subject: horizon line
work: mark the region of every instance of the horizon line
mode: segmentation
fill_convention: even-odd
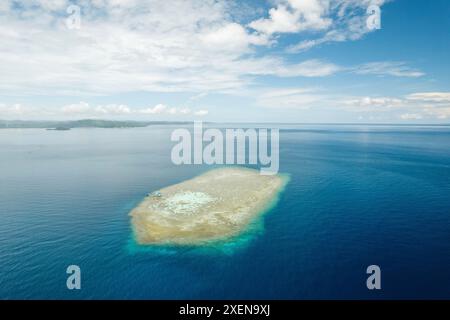
[[[150,124],[155,123],[162,124],[166,123],[183,124],[201,122],[208,124],[270,124],[293,125],[355,125],[378,126],[450,126],[450,123],[393,123],[386,122],[386,123],[348,122],[267,122],[261,121],[257,122],[247,121],[212,121],[190,120],[120,120],[106,119],[84,118],[79,118],[81,119],[49,120],[42,119],[38,120],[10,119],[0,119],[0,122],[29,122],[33,123],[46,122],[66,122],[89,121],[119,122],[146,123]]]

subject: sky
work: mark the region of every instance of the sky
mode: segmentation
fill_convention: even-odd
[[[38,120],[91,118],[121,120],[146,120],[242,122],[332,123],[431,123],[450,124],[450,2],[446,0],[227,0],[0,0],[0,119]]]

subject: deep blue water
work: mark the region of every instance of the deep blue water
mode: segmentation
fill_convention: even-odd
[[[223,298],[227,299],[378,298],[450,298],[450,127],[324,126],[284,126],[280,143],[280,171],[289,174],[291,179],[275,208],[262,217],[260,230],[229,245],[201,249],[185,248],[141,248],[133,243],[128,213],[147,192],[190,178],[211,168],[204,166],[174,166],[170,160],[170,134],[173,128],[160,126],[134,129],[75,129],[70,131],[20,130],[12,129],[0,130],[0,298],[41,298],[172,299]],[[382,273],[382,290],[373,292],[366,289],[366,267],[372,264],[380,265]],[[82,290],[69,291],[66,287],[66,267],[72,264],[80,265],[82,274]]]

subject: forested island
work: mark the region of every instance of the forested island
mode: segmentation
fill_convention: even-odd
[[[84,120],[62,121],[37,121],[15,120],[0,120],[0,128],[4,129],[11,128],[38,128],[58,130],[67,130],[75,128],[128,128],[145,127],[151,125],[159,125],[182,124],[187,124],[187,122],[154,121],[121,121],[107,120],[85,119]]]

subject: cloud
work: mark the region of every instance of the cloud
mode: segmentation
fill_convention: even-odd
[[[193,113],[197,116],[205,116],[209,113],[208,110],[199,110]]]
[[[424,114],[442,120],[450,119],[450,107],[445,107],[443,108],[425,108],[424,110]]]
[[[388,109],[402,107],[405,105],[405,101],[403,99],[391,97],[374,97],[367,96],[363,97],[359,97],[348,99],[341,100],[341,104],[345,106],[349,109],[353,111],[361,112],[370,111],[370,112],[375,111],[385,111]]]
[[[178,110],[179,114],[186,115],[191,113],[191,109],[187,108],[182,108]]]
[[[58,7],[57,2],[39,2],[25,1],[20,9],[9,10],[8,14],[0,17],[0,46],[9,49],[0,51],[0,90],[8,92],[17,91],[29,93],[74,94],[80,93],[97,94],[137,91],[194,91],[210,88],[216,90],[242,86],[245,82],[240,74],[231,69],[235,60],[239,60],[243,54],[248,53],[248,48],[255,40],[240,26],[229,21],[226,4],[212,0],[170,1],[111,1],[80,1],[82,27],[78,30],[69,30],[65,23],[67,16],[66,7],[53,11]],[[230,37],[229,31],[240,31],[239,36]],[[221,52],[220,46],[227,44],[227,52]],[[211,64],[212,60],[217,61],[216,67]],[[256,62],[256,58],[246,58]]]
[[[105,95],[114,93],[143,91],[152,92],[228,92],[245,87],[253,83],[255,77],[268,74],[279,77],[308,76],[324,76],[334,72],[337,68],[329,63],[320,66],[318,60],[300,62],[296,64],[287,63],[280,55],[261,55],[256,52],[257,47],[271,46],[274,40],[269,35],[256,31],[232,19],[237,9],[228,1],[204,0],[175,0],[171,1],[153,0],[146,1],[138,0],[118,1],[114,0],[80,1],[76,2],[81,8],[81,28],[73,30],[66,28],[67,7],[71,2],[63,0],[46,1],[28,0],[21,2],[21,6],[9,6],[11,2],[3,3],[0,13],[0,46],[8,49],[0,51],[0,92],[9,94],[72,95]],[[292,6],[301,12],[302,25],[317,26],[319,19],[314,12],[318,7],[313,2],[309,5],[293,2]]]
[[[86,113],[92,110],[89,104],[85,102],[81,102],[79,103],[67,105],[62,107],[61,111],[66,114],[75,114]]]
[[[9,0],[5,0],[0,2],[0,13],[5,13],[10,11],[11,9],[11,2]]]
[[[417,93],[411,94],[407,96],[407,99],[412,100],[431,102],[437,102],[450,103],[450,92],[420,92],[422,93]]]
[[[302,89],[304,88],[285,88],[283,89],[266,89],[258,95],[257,104],[262,107],[271,108],[308,109],[317,102],[323,102],[324,97],[318,93],[316,89],[310,88]]]
[[[83,101],[78,103],[66,105],[59,107],[48,107],[26,106],[19,104],[8,105],[0,104],[0,118],[11,119],[39,118],[44,119],[47,117],[52,118],[96,118],[115,117],[115,116],[131,118],[140,118],[148,116],[178,116],[182,117],[191,116],[204,116],[208,114],[208,110],[204,109],[194,110],[184,107],[172,107],[162,104],[158,104],[152,107],[136,108],[121,104],[93,105]]]
[[[15,117],[13,116],[19,117],[23,115],[25,111],[22,105],[20,104],[16,104],[10,105],[0,104],[0,115],[2,115],[5,117]]]
[[[354,112],[367,112],[371,113],[376,112],[392,113],[397,114],[400,119],[405,120],[436,119],[446,119],[450,118],[450,92],[422,92],[420,93],[414,93],[401,97],[358,97],[341,99],[338,103],[343,109]]]
[[[276,7],[269,10],[269,18],[261,18],[250,23],[249,26],[253,29],[261,33],[271,35],[275,33],[296,33],[308,30],[319,30],[326,29],[331,25],[332,21],[331,19],[325,16],[329,8],[329,1],[315,0],[288,0],[280,2]]]
[[[24,0],[18,5],[12,5],[16,1],[4,0],[0,7],[0,46],[7,49],[0,51],[0,93],[18,95],[105,95],[126,92],[222,92],[229,93],[255,84],[259,76],[269,75],[276,77],[324,77],[335,73],[343,68],[329,62],[313,59],[293,63],[287,61],[279,51],[268,53],[263,50],[277,45],[278,35],[289,33],[315,35],[315,39],[306,39],[302,46],[310,47],[331,39],[356,39],[365,17],[365,9],[369,0],[278,0],[267,16],[262,17],[255,4],[245,6],[222,0],[123,0],[79,0],[75,2],[66,0]],[[73,3],[79,4],[81,11],[81,28],[73,30],[67,27],[67,7]],[[252,18],[247,21],[241,21],[243,16]],[[342,30],[349,32],[348,36],[342,36]]]
[[[237,23],[230,23],[213,30],[209,31],[199,36],[204,46],[211,50],[223,52],[223,51],[230,52],[249,52],[249,45],[267,45],[269,42],[268,37],[261,35],[249,34],[243,26]]]
[[[408,113],[400,115],[400,118],[403,120],[419,120],[423,118],[424,117],[420,114],[415,114]]]
[[[322,32],[317,32],[313,34],[315,36],[303,40],[296,44],[289,47],[287,52],[295,53],[308,50],[314,47],[331,42],[335,42],[352,41],[360,39],[365,35],[377,29],[367,28],[367,17],[368,19],[367,9],[372,5],[376,5],[381,8],[387,1],[383,0],[325,0],[321,1],[315,1],[323,9],[323,13],[327,20],[331,21],[327,28],[323,28]],[[302,0],[296,0],[300,2]]]
[[[388,61],[384,62],[373,62],[364,64],[359,66],[354,69],[354,73],[359,74],[385,75],[400,77],[420,77],[424,75],[424,73],[415,69],[410,68],[405,62],[393,62]]]
[[[301,63],[296,64],[287,66],[281,66],[277,69],[275,69],[275,74],[280,76],[289,77],[303,76],[304,77],[319,77],[328,76],[333,74],[343,69],[342,68],[334,64],[315,59],[311,59],[313,60],[308,60]]]
[[[169,111],[170,113],[170,110],[166,105],[162,104],[157,104],[156,106],[139,110],[138,112],[144,114],[159,114],[164,113]]]
[[[189,100],[190,102],[200,100],[207,96],[208,94],[208,92],[202,92],[200,93],[190,97]]]

